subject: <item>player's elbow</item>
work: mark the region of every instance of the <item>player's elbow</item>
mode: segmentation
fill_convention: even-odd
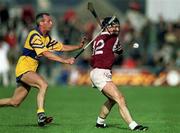
[[[52,52],[48,51],[46,51],[42,53],[43,56],[50,60],[56,60],[54,59],[55,57],[55,56]]]
[[[41,53],[42,55],[48,58],[51,54],[49,51],[45,51]]]
[[[21,102],[13,100],[11,100],[10,103],[11,106],[16,108],[19,107]]]

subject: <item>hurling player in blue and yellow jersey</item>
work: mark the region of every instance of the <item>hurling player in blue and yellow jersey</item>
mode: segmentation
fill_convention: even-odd
[[[53,21],[51,16],[47,13],[41,13],[36,16],[36,21],[37,27],[30,31],[27,37],[24,45],[23,52],[18,61],[16,68],[16,75],[17,87],[12,97],[8,98],[0,99],[0,106],[9,106],[16,107],[21,104],[28,94],[30,90],[30,87],[34,87],[38,89],[37,100],[37,108],[38,124],[39,126],[43,126],[51,122],[53,118],[52,117],[48,117],[45,115],[44,106],[44,101],[46,92],[48,85],[47,83],[36,71],[38,67],[39,62],[39,58],[42,56],[55,61],[68,64],[73,64],[75,59],[71,58],[65,59],[53,53],[52,51],[71,51],[79,49],[83,47],[84,43],[83,39],[79,45],[65,45],[51,38],[49,34],[53,26]]]

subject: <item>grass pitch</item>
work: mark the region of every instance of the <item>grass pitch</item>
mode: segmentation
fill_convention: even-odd
[[[59,86],[57,87],[50,87],[46,96],[46,114],[54,117],[53,123],[45,127],[41,128],[37,126],[36,121],[36,98],[37,90],[33,89],[30,92],[30,93],[23,103],[17,108],[0,108],[0,133],[119,133],[133,133],[128,128],[128,127],[118,114],[117,106],[115,106],[107,119],[107,123],[110,127],[106,129],[98,129],[94,127],[96,120],[98,114],[101,106],[105,100],[105,97],[100,94],[97,90],[92,88],[88,86]],[[126,99],[127,104],[132,115],[136,121],[142,124],[149,126],[148,133],[176,133],[180,132],[180,88],[176,87],[119,87],[123,93]],[[12,95],[13,91],[13,87],[5,88],[0,87],[0,98],[8,97]]]

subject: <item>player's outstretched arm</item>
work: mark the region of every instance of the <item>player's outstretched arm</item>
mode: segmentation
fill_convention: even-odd
[[[80,49],[84,46],[86,39],[84,36],[81,40],[80,44],[78,45],[72,45],[64,44],[62,50],[60,51],[73,51],[79,49]]]
[[[42,53],[42,55],[50,60],[51,60],[63,63],[68,64],[74,64],[75,59],[73,58],[71,58],[65,59],[49,51],[46,51]]]

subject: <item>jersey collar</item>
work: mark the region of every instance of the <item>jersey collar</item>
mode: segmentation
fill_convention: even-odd
[[[42,32],[40,31],[39,27],[35,27],[35,30],[42,36],[44,36]],[[45,36],[48,36],[48,33],[46,33]]]
[[[110,35],[110,33],[106,31],[104,32],[102,32],[101,35],[107,34]]]

